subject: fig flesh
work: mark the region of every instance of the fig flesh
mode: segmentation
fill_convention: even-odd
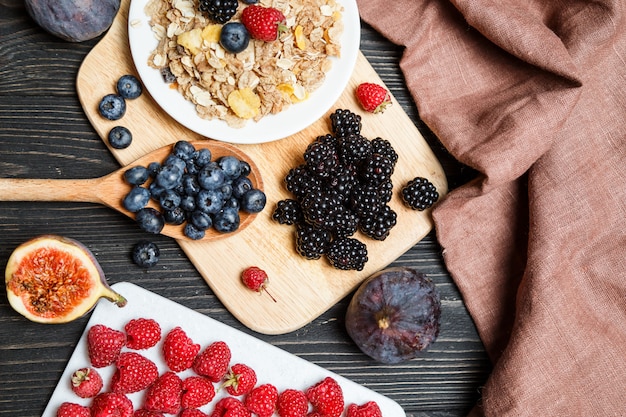
[[[126,299],[109,287],[102,269],[91,251],[81,243],[71,238],[53,235],[42,235],[23,243],[14,250],[8,260],[5,272],[5,281],[9,303],[18,312],[32,321],[42,323],[65,323],[81,317],[90,311],[99,299],[103,297],[122,307],[126,304]]]
[[[28,13],[38,25],[53,35],[70,42],[80,42],[92,39],[105,32],[111,25],[120,7],[120,0],[25,0],[25,5]]]
[[[440,296],[433,282],[422,273],[411,268],[397,267],[379,271],[365,280],[354,294],[346,312],[346,328],[349,335],[363,352],[377,361],[388,364],[397,363],[414,358],[436,340],[439,332],[439,323],[441,312]]]

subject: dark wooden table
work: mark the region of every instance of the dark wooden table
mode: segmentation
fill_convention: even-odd
[[[143,270],[134,266],[129,258],[132,245],[146,235],[129,219],[104,206],[76,203],[0,202],[0,268],[4,271],[8,257],[14,248],[29,238],[45,233],[65,235],[80,240],[93,251],[111,283],[129,281],[248,333],[390,397],[401,405],[409,417],[426,416],[449,417],[464,416],[479,398],[480,388],[490,371],[490,364],[472,321],[442,261],[440,247],[433,232],[395,261],[393,265],[408,265],[427,273],[436,283],[442,295],[443,308],[441,333],[437,341],[422,357],[395,366],[386,366],[367,359],[352,342],[344,329],[344,316],[350,295],[307,326],[289,334],[274,336],[257,334],[242,326],[223,306],[175,242],[169,238],[149,236],[161,248],[161,260],[155,269]],[[0,176],[20,178],[81,178],[101,176],[120,167],[87,120],[76,95],[75,80],[79,65],[98,39],[82,43],[64,42],[44,32],[27,15],[22,0],[1,0],[0,5]],[[32,417],[41,415],[87,322],[87,317],[65,325],[43,325],[29,322],[10,308],[3,284],[0,299],[0,416]],[[440,158],[452,189],[468,180],[471,173],[451,158],[423,123],[408,92],[398,64],[403,51],[365,25],[362,31],[361,49]]]

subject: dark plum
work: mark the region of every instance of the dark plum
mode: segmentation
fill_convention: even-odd
[[[434,283],[422,273],[407,267],[396,267],[382,270],[367,278],[356,291],[348,307],[346,315],[346,329],[351,338],[363,352],[377,361],[390,364],[397,363],[414,358],[434,342],[439,334],[441,309],[440,295]]]

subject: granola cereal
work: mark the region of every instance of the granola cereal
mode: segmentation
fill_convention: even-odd
[[[197,0],[150,0],[144,10],[150,18],[151,29],[159,43],[148,58],[148,65],[160,71],[185,98],[194,104],[199,117],[210,120],[215,119],[224,120],[230,126],[236,128],[244,126],[248,120],[257,121],[270,114],[276,114],[299,102],[307,99],[323,82],[332,65],[331,57],[339,57],[341,49],[340,38],[343,31],[342,6],[334,0],[261,0],[258,4],[279,9],[285,15],[287,29],[276,41],[268,42],[252,39],[248,48],[237,54],[227,52],[219,44],[221,25],[211,22],[199,11]],[[245,4],[240,3],[239,9],[232,20],[238,20]]]

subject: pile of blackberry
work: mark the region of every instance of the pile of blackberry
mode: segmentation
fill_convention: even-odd
[[[238,0],[199,0],[199,10],[205,13],[209,19],[217,23],[223,24],[227,22],[236,14],[238,5],[239,4]]]
[[[279,201],[271,217],[279,223],[296,226],[296,251],[306,259],[319,259],[324,256],[333,267],[344,270],[362,270],[368,259],[367,246],[353,235],[358,231],[373,240],[385,240],[396,223],[396,214],[388,204],[391,199],[393,186],[391,179],[398,156],[389,141],[381,138],[369,139],[361,135],[361,117],[349,110],[337,109],[330,116],[332,134],[319,135],[305,150],[303,163],[291,169],[285,177],[286,188],[294,197]]]

